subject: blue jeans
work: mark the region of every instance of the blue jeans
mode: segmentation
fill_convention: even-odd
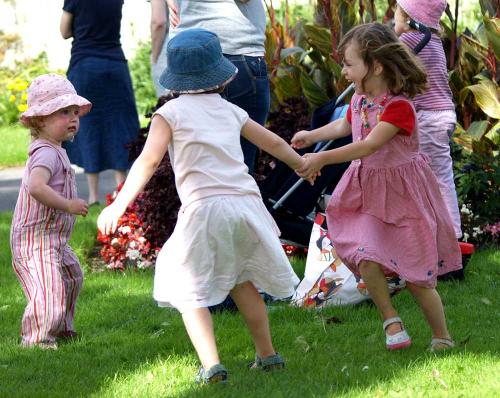
[[[240,55],[228,55],[223,55],[232,62],[238,69],[238,73],[236,77],[225,89],[222,95],[227,100],[243,109],[248,113],[250,118],[261,125],[265,124],[269,110],[270,104],[270,93],[266,62],[264,57],[259,57]],[[254,168],[255,159],[257,151],[257,147],[241,136],[241,144],[244,156],[244,160],[251,175]]]

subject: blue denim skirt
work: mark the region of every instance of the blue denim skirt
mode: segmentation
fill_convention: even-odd
[[[137,137],[139,130],[139,122],[128,65],[126,61],[94,57],[86,57],[77,62],[68,72],[68,78],[73,84],[78,94],[92,102],[92,109],[88,114],[80,119],[80,129],[73,142],[64,142],[64,147],[67,151],[71,163],[80,166],[88,173],[97,173],[108,169],[121,170],[126,170],[131,166],[128,157],[128,149],[124,146]]]

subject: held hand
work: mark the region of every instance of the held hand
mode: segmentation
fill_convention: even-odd
[[[305,148],[310,146],[314,143],[310,138],[310,132],[308,131],[303,130],[298,132],[292,137],[291,142],[291,146],[294,148],[298,149]]]
[[[68,213],[77,215],[81,215],[85,217],[88,213],[88,205],[86,201],[82,199],[69,199],[68,202]]]
[[[305,173],[299,173],[299,172],[308,167],[308,161],[307,161],[305,156],[303,156],[302,159],[302,164],[299,168],[295,170],[296,174],[300,176],[302,178],[310,183],[310,185],[314,185],[316,178],[321,175],[320,171],[314,172],[309,174]]]
[[[311,178],[313,182],[319,175],[321,175],[320,171],[323,165],[321,163],[320,158],[318,154],[312,153],[308,153],[303,156],[304,162],[300,168],[295,171],[301,177],[311,182]]]
[[[174,28],[178,26],[180,22],[180,19],[176,2],[175,0],[167,0],[167,4],[169,11],[170,28]]]
[[[102,234],[107,235],[115,232],[117,228],[119,218],[123,215],[124,211],[119,209],[116,205],[112,204],[107,207],[103,209],[99,216],[97,220],[97,225],[99,230]]]

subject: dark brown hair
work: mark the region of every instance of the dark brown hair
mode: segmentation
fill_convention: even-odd
[[[370,76],[374,69],[375,61],[382,65],[383,69],[383,76],[387,83],[389,88],[393,94],[404,94],[411,98],[420,93],[426,90],[427,76],[417,57],[410,51],[408,47],[401,43],[393,30],[386,25],[376,22],[359,25],[348,31],[342,39],[339,45],[339,52],[344,55],[346,47],[352,43],[357,43],[360,56],[367,66],[369,71],[362,83]]]

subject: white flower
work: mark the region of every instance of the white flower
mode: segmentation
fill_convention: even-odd
[[[126,253],[126,255],[129,259],[134,260],[138,259],[140,257],[140,253],[139,250],[129,249],[128,249]]]
[[[151,261],[147,260],[139,260],[137,263],[137,268],[142,269],[150,268],[151,267],[153,263]]]
[[[140,243],[144,243],[146,242],[146,238],[142,236],[141,236],[137,239]]]
[[[463,235],[463,240],[464,242],[468,242],[468,240],[470,236],[468,233],[464,232]]]
[[[122,226],[118,228],[118,231],[123,234],[127,234],[131,232],[131,228],[128,226]]]
[[[467,207],[465,204],[463,204],[460,210],[461,213],[464,214],[468,215],[472,213],[471,212]]]
[[[137,245],[138,244],[134,241],[131,241],[129,244],[129,248],[131,249],[135,249]]]

